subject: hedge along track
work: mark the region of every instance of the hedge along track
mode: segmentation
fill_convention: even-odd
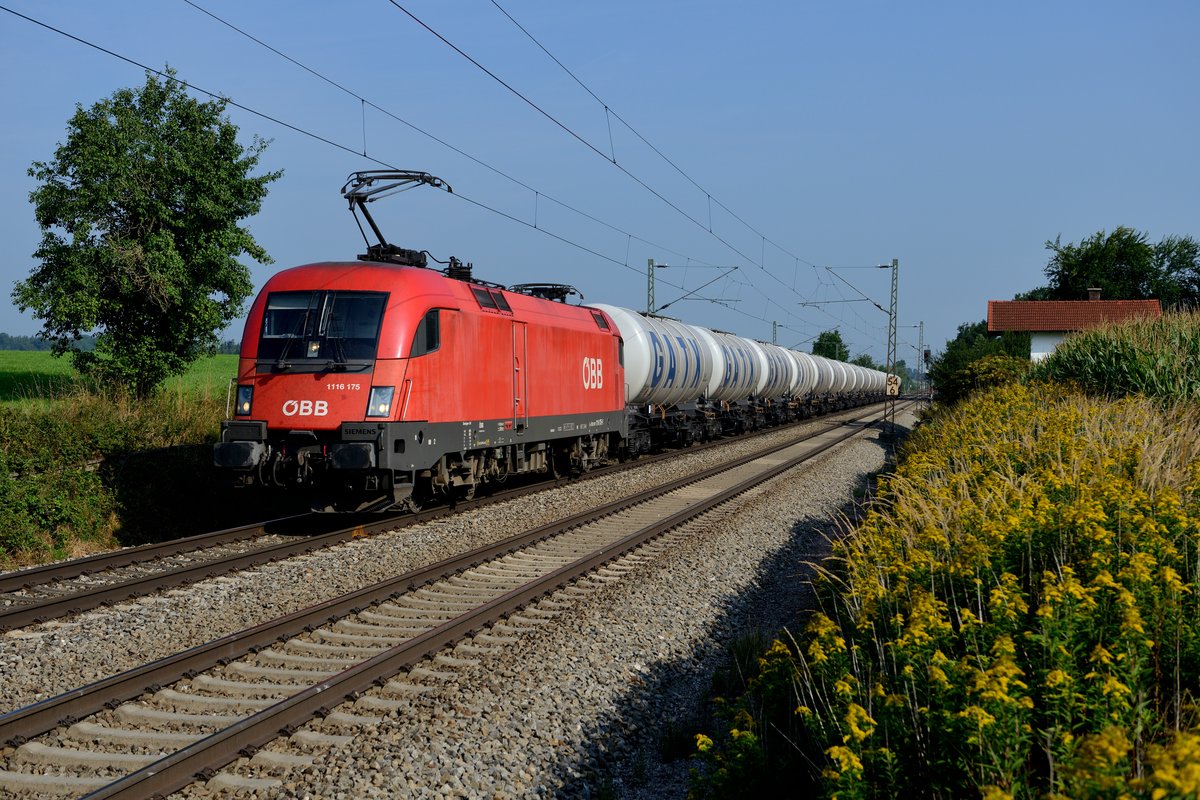
[[[374,723],[400,703],[377,697],[362,698],[351,713],[329,710],[377,684],[395,695],[412,690],[411,685],[387,680],[449,646],[745,491],[859,433],[865,426],[860,419],[561,521],[221,639],[0,717],[0,742],[6,742],[0,788],[11,793],[75,795],[92,790],[91,798],[162,796],[212,772],[319,715],[325,732],[298,731],[289,743],[302,750],[340,743],[358,726]],[[211,788],[263,788],[271,782],[221,774],[209,784]],[[311,757],[263,753],[255,763],[283,769],[311,762]],[[442,663],[455,663],[455,656],[441,656]],[[43,741],[29,741],[50,731]]]
[[[478,508],[570,482],[566,478],[520,486],[456,505],[397,515],[375,514],[357,517],[354,525],[328,530],[331,525],[345,523],[342,515],[307,514],[73,560],[0,575],[0,633],[151,594],[158,591],[296,556],[344,542],[440,518],[454,512]],[[749,440],[743,437],[714,441],[593,470],[585,477],[598,477],[704,449]],[[838,424],[839,414],[761,430],[754,435],[766,435],[811,422]],[[255,544],[254,539],[264,539],[266,544]]]

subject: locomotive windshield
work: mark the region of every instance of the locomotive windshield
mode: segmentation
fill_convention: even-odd
[[[368,366],[375,358],[382,318],[388,295],[381,292],[316,291],[272,292],[268,297],[258,349],[259,362],[271,362],[274,368],[321,369],[343,369]]]

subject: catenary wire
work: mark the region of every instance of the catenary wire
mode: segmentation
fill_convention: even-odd
[[[613,117],[620,122],[644,144],[710,200],[714,202],[749,230],[782,252],[796,260],[814,266],[815,264],[791,252],[777,242],[767,237],[714,196],[614,110],[564,64],[495,0],[489,0],[493,5],[582,88]]]
[[[358,152],[353,148],[236,101],[226,95],[208,90],[195,84],[182,80],[167,72],[155,68],[7,7],[0,4],[0,9],[45,29],[167,80],[185,86],[247,113],[278,125],[301,135],[390,169],[398,169],[394,165],[377,157]],[[545,235],[640,275],[641,271],[622,262],[543,228],[534,226],[526,221],[474,199],[455,193],[460,199],[505,218],[540,231]],[[750,313],[721,301],[709,300],[751,320],[764,323],[774,321]],[[775,321],[778,326],[796,332],[802,332],[786,324]],[[752,284],[747,284],[765,296],[772,299]],[[668,285],[682,289],[669,281],[663,280]],[[779,306],[782,311],[788,310]]]
[[[536,198],[544,197],[562,207],[609,229],[665,252],[704,264],[708,262],[684,254],[636,235],[617,226],[611,224],[541,191],[470,154],[369,100],[288,55],[237,26],[204,8],[192,0],[183,0],[190,6],[313,75],[353,97],[417,132],[460,155],[525,189],[533,193]],[[477,62],[405,10],[407,14],[444,42],[523,99],[533,104]],[[756,264],[781,285],[795,293],[794,287],[790,287],[762,265]],[[790,310],[775,303],[790,319],[796,317]],[[508,218],[528,225],[525,221],[505,213],[497,212]],[[605,256],[604,259],[631,269],[627,263],[622,263]],[[754,286],[755,290],[771,301],[770,295]],[[681,290],[685,287],[663,280],[668,285]],[[574,245],[575,243],[553,234],[552,237]],[[586,252],[596,253],[587,247],[580,246]],[[485,204],[479,205],[485,209],[496,211]],[[541,230],[536,221],[530,227]],[[751,259],[747,259],[751,263],[756,263]]]
[[[188,5],[205,14],[213,19],[272,52],[360,101],[364,106],[368,105],[402,124],[442,145],[481,166],[534,193],[535,198],[545,197],[552,202],[600,225],[629,237],[666,252],[696,261],[702,264],[706,262],[683,254],[634,234],[611,224],[541,191],[497,168],[468,153],[406,120],[388,110],[365,98],[361,95],[320,73],[265,42],[246,31],[202,7],[191,0],[184,0]],[[395,6],[403,11],[415,21],[424,27],[431,33],[487,74],[524,100],[544,115],[553,120],[561,127],[569,132],[592,149],[599,153],[599,151],[588,143],[581,137],[575,134],[544,111],[538,107],[509,85],[439,34],[398,4],[393,2]],[[530,227],[541,230],[536,221],[531,225],[512,215],[501,212],[485,204],[479,203],[480,207],[490,210],[514,221],[518,221]],[[789,319],[795,317],[790,310],[774,302],[772,298],[765,292],[752,285],[754,289],[764,296],[767,300],[777,306]],[[799,296],[794,287],[790,287],[773,273],[766,269],[764,264],[756,264],[775,281]],[[623,263],[606,256],[601,256],[606,260],[631,269],[627,263]],[[554,238],[572,245],[577,244],[555,234],[547,233]],[[541,47],[539,43],[514,20],[515,24]],[[580,245],[580,249],[599,256],[594,250]],[[682,290],[684,287],[673,284],[669,281],[663,280],[666,284]],[[543,49],[551,58],[555,58],[543,47]],[[652,147],[656,152],[660,152],[648,142],[647,145]],[[621,122],[632,129],[622,118]],[[763,236],[764,248],[767,239]],[[554,59],[565,70],[567,68]],[[746,258],[752,263],[756,263],[752,259]],[[585,85],[584,87],[588,91],[595,96]],[[773,246],[779,247],[776,243],[772,242]],[[666,160],[666,155],[659,154]],[[496,5],[502,12],[505,10]],[[511,20],[511,16],[504,12]],[[636,180],[636,176],[629,175]],[[723,206],[718,199],[718,204]],[[762,318],[763,322],[769,321]],[[719,240],[724,241],[718,235]],[[804,260],[794,256],[798,260]],[[634,131],[641,138],[640,134]],[[745,256],[735,249],[741,255]]]
[[[4,6],[0,5],[0,9],[36,25],[169,81],[180,84],[243,111],[330,146],[390,169],[400,169],[395,165],[373,156],[359,152],[355,149],[236,101],[226,95],[208,90],[195,84],[180,79],[165,71],[154,68],[78,36]],[[542,227],[537,227],[495,208],[456,193],[454,196],[508,219],[519,222],[557,240],[639,274],[643,274],[640,270],[611,257],[601,254],[583,245],[556,234]],[[675,288],[684,289],[668,281],[662,281]],[[640,237],[627,234],[644,242]]]
[[[674,210],[712,236],[746,261],[757,266],[774,281],[798,297],[802,297],[795,289],[766,268],[765,264],[755,260],[717,233],[678,206],[594,145],[542,108],[415,15],[395,0],[387,1],[436,38],[567,133],[590,150],[603,158]],[[497,4],[496,7],[581,85],[609,111],[609,107],[568,70],[543,46]],[[627,123],[613,112],[621,122],[708,197],[711,203],[714,198]],[[767,238],[716,199],[717,204],[761,238],[765,249]],[[797,260],[802,259],[771,240],[772,245]],[[781,307],[791,317],[791,312]]]
[[[183,0],[186,4],[307,72],[359,101],[419,134],[526,190],[590,221],[662,251],[684,258],[694,258],[614,225],[539,189],[458,147],[326,76],[191,0]],[[365,147],[362,155],[366,156]]]
[[[594,145],[546,111],[409,11],[396,0],[388,0],[388,2],[446,45],[556,125],[593,152],[602,158],[685,218],[708,233],[747,262],[755,265],[766,271],[763,266],[723,237],[713,231],[618,162],[610,158]],[[785,288],[789,288],[786,283],[779,281]]]

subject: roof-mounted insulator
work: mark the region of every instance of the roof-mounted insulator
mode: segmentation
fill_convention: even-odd
[[[445,273],[447,277],[456,280],[471,282],[472,276],[473,264],[469,263],[465,264],[456,258],[451,256]]]

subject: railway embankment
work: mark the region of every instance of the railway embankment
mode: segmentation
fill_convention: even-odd
[[[658,742],[681,728],[683,715],[692,713],[725,646],[747,621],[767,612],[788,623],[777,590],[794,576],[794,558],[820,552],[827,523],[884,460],[874,429],[868,428],[857,438],[688,524],[625,565],[604,571],[521,613],[523,632],[505,633],[483,648],[464,647],[472,655],[440,660],[408,677],[420,684],[408,694],[390,697],[384,719],[357,727],[351,740],[311,754],[312,765],[272,775],[274,787],[261,796],[476,796],[482,794],[513,797],[624,789],[617,772],[626,767],[639,787],[652,786]],[[333,594],[537,523],[699,468],[763,444],[744,441],[533,495],[533,499],[457,514],[450,518],[260,568],[6,635],[3,665],[4,707],[13,707],[147,660]],[[817,432],[836,433],[829,421],[815,420],[803,426]],[[30,748],[20,752],[37,759],[52,752]],[[777,431],[765,437],[782,439],[797,432]],[[687,789],[678,778],[672,785],[678,793]]]
[[[166,393],[139,403],[80,390],[59,399],[0,405],[0,568],[32,564],[200,532],[269,516],[274,509],[252,508],[211,468],[212,450],[223,414],[224,399],[195,392]]]

